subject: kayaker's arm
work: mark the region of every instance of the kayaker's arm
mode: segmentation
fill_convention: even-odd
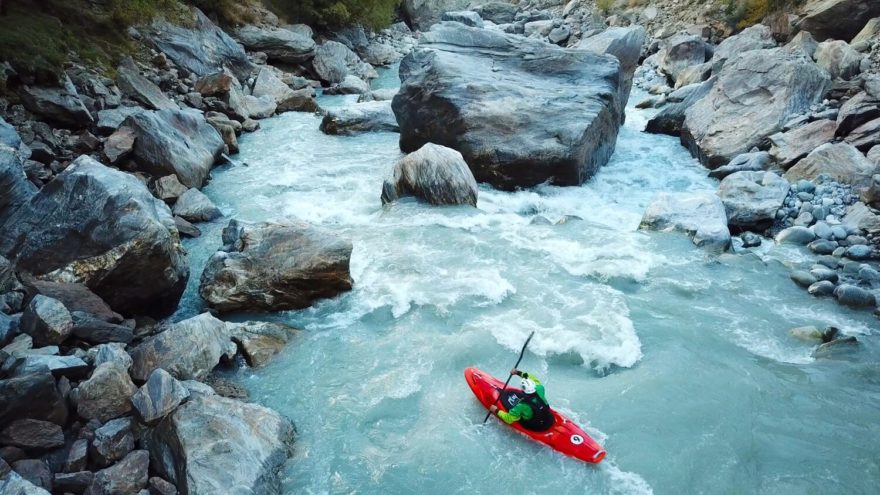
[[[524,411],[529,408],[527,405],[520,403],[515,406],[508,412],[498,409],[496,413],[498,417],[506,423],[510,424],[523,418]]]
[[[515,368],[511,370],[511,374],[532,380],[536,385],[540,385],[541,383],[539,379],[533,374],[519,370]]]

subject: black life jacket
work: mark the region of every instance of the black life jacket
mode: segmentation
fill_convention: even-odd
[[[519,422],[524,428],[533,431],[544,431],[552,427],[555,419],[548,404],[542,400],[538,394],[531,394],[523,397],[522,401],[531,407],[533,414],[531,419],[520,418]]]

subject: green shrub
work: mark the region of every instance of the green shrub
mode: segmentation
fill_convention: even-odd
[[[325,29],[331,29],[343,27],[353,24],[360,24],[366,27],[377,30],[388,26],[393,19],[395,9],[399,6],[400,0],[266,0],[268,6],[292,22],[302,22]]]
[[[113,20],[124,26],[128,26],[148,22],[158,15],[172,12],[176,13],[180,5],[176,0],[110,0],[108,4],[110,14]]]
[[[596,6],[602,14],[607,15],[612,9],[614,5],[615,1],[613,0],[596,0],[595,4]]]

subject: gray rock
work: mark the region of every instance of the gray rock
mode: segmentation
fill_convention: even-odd
[[[752,50],[774,48],[776,44],[769,27],[762,24],[758,24],[749,27],[737,34],[729,37],[724,40],[715,48],[710,61],[713,72],[719,72],[727,61],[742,53]]]
[[[200,77],[221,70],[225,67],[230,69],[236,77],[243,80],[250,76],[253,67],[243,48],[197,9],[194,9],[194,23],[190,26],[174,24],[159,17],[149,26],[143,29],[147,39],[155,48],[163,53],[176,65]]]
[[[694,105],[709,93],[717,80],[717,78],[713,77],[706,81],[699,84],[695,84],[693,89],[687,93],[686,97],[681,102],[666,105],[662,110],[649,120],[646,126],[645,131],[649,133],[666,134],[679,137],[683,129],[687,110]]]
[[[178,106],[166,96],[158,86],[142,75],[140,70],[131,58],[125,58],[117,69],[116,83],[125,95],[151,109],[157,110],[168,109],[178,109]]]
[[[262,406],[210,395],[195,395],[191,400],[179,407],[155,427],[146,433],[146,443],[150,451],[153,469],[177,485],[181,493],[227,493],[232,486],[240,493],[280,493],[278,471],[288,457],[294,434],[292,424],[277,413]]]
[[[120,127],[122,123],[127,117],[144,111],[143,107],[129,106],[122,106],[111,109],[104,109],[97,112],[98,119],[97,126],[98,131],[103,135],[109,135],[113,133]]]
[[[818,47],[818,43],[808,31],[801,31],[793,37],[785,47],[785,49],[793,53],[804,55],[808,58],[815,59],[815,52]]]
[[[154,425],[177,408],[182,403],[188,399],[190,395],[189,390],[163,369],[157,368],[150,375],[147,381],[134,395],[131,400],[139,421],[147,425]]]
[[[746,232],[741,236],[741,240],[743,244],[743,247],[747,248],[760,246],[762,243],[762,237],[751,232]]]
[[[361,95],[358,100],[358,103],[368,102],[375,101],[391,101],[394,97],[397,94],[398,90],[393,88],[384,88],[370,91]]]
[[[415,196],[431,204],[438,205],[466,205],[476,206],[478,194],[478,187],[473,175],[459,152],[439,145],[429,143],[398,161],[395,165],[391,178],[384,182],[381,197],[383,204],[392,202],[403,196]]]
[[[364,49],[359,52],[364,61],[375,66],[387,66],[399,61],[403,56],[393,47],[382,43],[374,42],[370,42]]]
[[[708,176],[721,180],[737,172],[758,172],[766,170],[771,167],[770,156],[766,151],[757,151],[739,155],[732,159],[728,164],[711,171]]]
[[[529,37],[543,39],[547,38],[552,30],[554,29],[555,25],[554,21],[547,19],[540,19],[524,23],[524,34]]]
[[[858,278],[869,285],[873,288],[877,287],[880,283],[880,272],[871,267],[867,265],[863,265],[858,272]]]
[[[357,54],[342,43],[330,40],[325,42],[316,49],[312,65],[316,73],[321,80],[331,84],[341,82],[350,74],[366,80],[376,78],[375,72],[372,67],[362,61]]]
[[[818,238],[827,240],[831,240],[833,235],[830,225],[829,227],[827,223],[819,221],[811,228]]]
[[[200,281],[200,295],[212,307],[220,311],[252,310],[280,310],[305,308],[319,298],[333,297],[352,288],[349,265],[352,247],[351,243],[303,222],[293,220],[276,223],[243,224],[233,219],[223,232],[224,248],[209,259]]]
[[[99,467],[107,467],[124,457],[134,450],[135,444],[132,429],[132,421],[130,417],[124,417],[109,421],[96,430],[89,451],[92,461]]]
[[[809,110],[810,106],[820,101],[830,83],[828,75],[811,61],[780,49],[747,51],[732,58],[724,66],[710,92],[687,110],[682,138],[692,152],[709,168],[716,168],[738,155],[760,145],[769,136],[781,131],[784,123]]]
[[[452,11],[444,12],[441,16],[441,21],[449,21],[458,22],[472,27],[483,28],[484,26],[483,20],[477,12],[466,10],[460,11]]]
[[[21,155],[9,148],[0,145],[0,189],[4,192],[0,197],[0,224],[23,204],[27,203],[36,191],[34,187],[27,179],[25,174]]]
[[[818,282],[818,279],[809,272],[801,270],[795,270],[790,273],[790,278],[798,285],[802,287],[807,288]]]
[[[834,250],[838,247],[838,243],[836,241],[824,240],[819,239],[808,244],[808,248],[812,251],[817,254],[832,254]]]
[[[835,289],[834,294],[840,304],[858,308],[863,307],[876,307],[875,297],[871,292],[853,285],[845,284],[841,284]]]
[[[692,66],[703,64],[710,58],[711,54],[706,43],[701,37],[685,33],[679,33],[663,41],[662,46],[658,54],[658,68],[669,77],[672,83],[676,82],[684,70]]]
[[[277,106],[271,97],[265,96],[258,98],[251,95],[244,95],[242,98],[241,103],[248,118],[255,119],[264,119],[273,116],[277,107]]]
[[[57,389],[55,380],[48,369],[33,373],[0,380],[0,424],[6,424],[11,421],[18,419],[28,418],[44,420],[61,425],[66,423],[68,413],[65,401]]]
[[[771,144],[770,154],[783,170],[788,169],[798,161],[807,156],[811,151],[819,146],[832,141],[837,127],[836,121],[828,120],[818,120],[792,130],[772,135],[768,138]]]
[[[73,328],[73,320],[69,311],[60,301],[41,295],[37,295],[30,302],[23,313],[20,324],[20,330],[32,337],[37,346],[60,344],[69,336]]]
[[[73,312],[72,315],[74,324],[72,332],[72,335],[86,342],[93,344],[102,344],[118,342],[121,343],[129,343],[133,338],[133,334],[132,329],[126,326],[112,323],[93,317],[89,314],[81,312]]]
[[[111,164],[115,164],[120,163],[123,159],[128,158],[134,148],[134,144],[136,136],[131,128],[121,127],[106,139],[103,151],[105,155]]]
[[[172,210],[173,214],[191,222],[203,222],[213,220],[222,216],[222,212],[217,207],[209,198],[197,189],[193,188],[188,190],[179,197]]]
[[[204,313],[198,316],[173,324],[170,328],[143,342],[131,352],[133,363],[130,375],[139,382],[146,382],[156,368],[162,368],[178,380],[204,379],[217,365],[222,357],[236,348],[231,341],[231,334],[227,324],[215,318],[209,313]]]
[[[8,344],[17,336],[19,331],[18,328],[20,318],[14,318],[4,313],[0,312],[0,349]]]
[[[390,101],[372,101],[329,110],[324,116],[320,125],[320,130],[326,134],[337,135],[348,135],[366,132],[374,132],[378,131],[395,132],[400,131]]]
[[[833,79],[842,78],[840,79],[848,80],[859,74],[862,60],[864,56],[857,52],[844,41],[838,40],[830,40],[819,43],[815,53],[816,64],[829,72]]]
[[[15,128],[0,117],[0,144],[12,149],[14,151],[18,151],[22,143],[21,139]]]
[[[3,224],[4,235],[0,240],[0,253],[16,263],[18,268],[43,278],[83,283],[108,303],[114,310],[124,313],[167,315],[175,309],[188,277],[188,270],[170,212],[164,204],[152,196],[144,185],[131,175],[110,169],[83,155],[76,160]]]
[[[249,366],[256,367],[262,366],[268,362],[270,358],[282,350],[296,330],[291,327],[269,322],[245,322],[240,324],[232,324],[232,337],[239,347]]]
[[[813,357],[819,359],[831,359],[844,357],[848,357],[859,349],[858,342],[856,337],[851,336],[833,340],[829,342],[821,344],[813,353]]]
[[[778,209],[782,207],[789,189],[788,181],[771,172],[760,171],[756,172],[743,171],[734,173],[722,180],[718,192],[727,213],[728,225],[744,229],[753,228],[767,228],[774,220]]]
[[[24,479],[36,486],[40,487],[46,490],[51,490],[52,486],[53,476],[49,467],[46,461],[38,459],[24,459],[12,463],[13,470]]]
[[[836,136],[846,136],[861,126],[880,118],[880,98],[873,96],[866,92],[860,92],[845,102],[840,108],[837,118],[837,125]]]
[[[401,130],[400,147],[405,152],[413,152],[429,141],[461,151],[477,180],[504,189],[533,186],[547,181],[560,185],[581,184],[595,173],[610,158],[622,118],[619,99],[622,78],[618,61],[609,56],[600,56],[581,50],[571,50],[486,29],[471,28],[455,23],[441,23],[422,35],[420,46],[401,62],[402,86],[392,106]],[[537,63],[552,58],[553,64]]]
[[[709,193],[659,193],[654,197],[644,213],[639,228],[647,230],[668,231],[676,231],[683,232],[692,237],[698,246],[703,245],[712,251],[725,251],[730,246],[730,235],[727,225],[727,215],[723,204],[717,195]]]
[[[620,96],[620,104],[625,107],[629,96],[635,70],[638,66],[642,49],[645,42],[646,34],[644,27],[636,25],[626,27],[610,27],[599,33],[581,40],[574,48],[588,50],[600,54],[608,54],[617,57],[624,75]]]
[[[873,17],[880,16],[880,6],[874,0],[808,0],[802,11],[804,15],[797,25],[799,29],[810,32],[820,40],[831,38],[847,40],[852,39],[865,25]]]
[[[235,36],[247,50],[265,52],[270,61],[292,64],[297,64],[305,62],[312,58],[315,54],[316,45],[312,38],[291,30],[266,26],[262,27],[246,25],[235,30]]]
[[[323,91],[325,95],[364,94],[370,90],[369,84],[357,77],[352,75],[347,75],[341,82],[333,84],[332,86]]]
[[[868,160],[864,155],[851,145],[846,143],[827,143],[815,149],[805,158],[799,161],[785,173],[785,178],[792,182],[802,179],[814,180],[823,175],[839,183],[851,185],[857,190],[867,188],[871,185],[872,176],[877,172],[877,166]]]
[[[88,451],[89,439],[77,439],[71,446],[63,466],[63,471],[67,473],[80,472],[85,470],[88,462]]]
[[[67,493],[83,493],[94,480],[94,473],[87,471],[79,471],[81,472],[61,473],[55,473],[53,480],[53,489],[60,492]]]
[[[816,267],[811,270],[810,272],[817,280],[822,281],[828,281],[832,283],[837,283],[839,277],[836,271],[823,267],[820,268]]]
[[[571,34],[571,29],[567,25],[563,24],[563,25],[555,27],[548,34],[548,39],[551,43],[559,45],[566,41],[570,38]]]
[[[108,344],[103,344],[96,346],[89,350],[89,355],[92,360],[93,365],[96,367],[106,363],[116,363],[120,365],[126,370],[130,368],[132,364],[132,358],[125,350],[125,345],[120,343],[112,343]]]
[[[64,435],[60,426],[50,422],[33,419],[20,419],[10,423],[0,431],[0,444],[15,446],[30,451],[47,451],[64,445]]]
[[[214,128],[210,126],[200,113],[190,110],[162,110],[145,112],[127,118],[122,125],[134,131],[135,139],[132,155],[137,170],[158,178],[172,174],[176,175],[181,183],[188,187],[200,188],[206,180],[210,170],[223,151],[223,140]]]
[[[86,495],[102,495],[135,494],[147,485],[150,456],[146,450],[137,450],[130,453],[122,460],[110,467],[97,472],[92,483],[85,492]]]
[[[880,216],[875,213],[862,202],[857,202],[849,207],[846,213],[842,219],[842,222],[846,227],[874,233],[880,232]]]
[[[95,419],[104,422],[131,412],[130,397],[135,393],[137,389],[131,380],[125,367],[116,362],[109,362],[96,367],[90,378],[79,385],[76,394],[77,411],[80,416],[87,419]]]
[[[159,477],[151,477],[148,481],[150,492],[151,495],[177,495],[178,492],[175,486],[169,482]]]
[[[84,378],[88,373],[90,369],[88,365],[82,360],[75,356],[39,355],[30,354],[20,358],[15,368],[15,374],[20,375],[29,374],[40,371],[42,369],[48,369],[54,376],[58,377],[65,376],[72,379]]]
[[[200,237],[201,231],[191,223],[180,217],[175,216],[174,219],[176,227],[182,237],[189,237],[193,238]]]
[[[82,284],[57,282],[25,278],[26,285],[42,295],[60,301],[71,313],[75,317],[75,313],[86,313],[95,318],[110,322],[119,322],[123,320],[122,316],[117,313],[102,299]]]
[[[866,151],[880,143],[880,117],[862,125],[852,131],[845,139],[845,141],[860,150]]]
[[[813,326],[804,326],[790,329],[789,332],[790,335],[801,340],[808,341],[821,341],[823,337],[823,333],[817,327]]]
[[[855,245],[847,247],[845,255],[849,258],[856,260],[864,260],[870,258],[873,250],[871,246],[867,245]]]
[[[860,43],[869,43],[872,38],[876,38],[880,33],[880,17],[875,17],[867,22],[862,29],[850,42],[851,45],[856,45]]]
[[[814,296],[821,297],[830,296],[834,293],[835,286],[833,282],[826,280],[821,280],[813,284],[808,287],[808,293]]]
[[[55,88],[47,87],[39,88],[25,85],[20,88],[18,93],[24,106],[31,112],[54,124],[64,127],[77,129],[89,126],[94,122],[92,115],[85,106],[73,84],[68,77],[64,76],[61,87]]]
[[[50,495],[50,493],[41,487],[36,485],[25,479],[15,471],[11,471],[6,475],[0,476],[0,493],[14,495]]]
[[[153,185],[156,197],[168,203],[172,203],[187,191],[187,187],[180,183],[176,175],[169,175],[158,178]]]
[[[269,97],[275,102],[276,106],[275,111],[279,112],[290,111],[305,111],[312,112],[318,109],[317,103],[314,99],[314,91],[310,88],[305,88],[297,90],[293,90],[286,84],[267,66],[261,69],[259,74],[254,84],[252,95],[259,98],[264,97]]]

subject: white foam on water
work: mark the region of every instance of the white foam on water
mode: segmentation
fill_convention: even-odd
[[[623,495],[653,495],[653,490],[646,480],[636,473],[624,471],[612,461],[606,459],[600,465],[602,471],[608,475],[609,479],[609,493]]]

